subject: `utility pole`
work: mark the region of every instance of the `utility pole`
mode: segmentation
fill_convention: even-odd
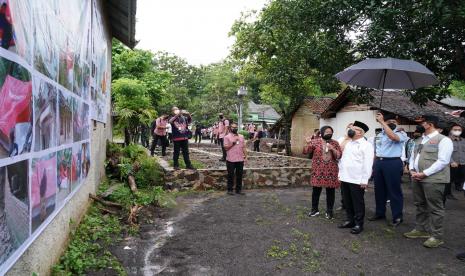
[[[242,129],[242,125],[243,107],[243,99],[247,94],[247,87],[243,86],[241,86],[238,91],[237,94],[239,98],[239,107],[238,122],[238,126],[241,131]]]

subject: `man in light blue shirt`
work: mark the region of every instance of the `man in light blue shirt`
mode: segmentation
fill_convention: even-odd
[[[380,123],[383,130],[377,137],[375,144],[375,158],[373,171],[375,191],[376,207],[376,214],[368,220],[372,221],[385,219],[386,205],[386,201],[390,200],[392,215],[393,226],[398,226],[403,220],[403,195],[401,187],[401,178],[403,170],[403,162],[401,158],[404,148],[404,144],[408,139],[407,133],[397,128],[398,122],[394,114],[385,114],[377,113],[376,120]]]

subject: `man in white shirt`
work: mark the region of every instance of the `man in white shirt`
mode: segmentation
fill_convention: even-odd
[[[437,130],[439,119],[435,116],[425,115],[421,124],[425,128],[425,132],[423,136],[415,140],[415,144],[412,153],[410,157],[409,168],[413,180],[413,191],[414,203],[416,207],[416,224],[413,230],[403,235],[408,238],[427,238],[423,245],[428,248],[435,248],[443,244],[442,238],[443,234],[443,223],[445,211],[443,199],[444,188],[446,183],[450,182],[450,169],[449,165],[453,149],[453,144],[451,139],[439,133]]]
[[[347,136],[352,139],[346,143],[339,165],[339,178],[342,187],[344,199],[344,206],[346,210],[347,218],[345,222],[338,226],[340,228],[351,228],[351,234],[357,234],[362,233],[365,214],[364,192],[368,185],[369,178],[371,177],[374,157],[374,147],[363,137],[369,129],[367,125],[356,120],[353,125],[348,131]]]

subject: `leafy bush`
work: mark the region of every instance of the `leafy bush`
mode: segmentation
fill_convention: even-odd
[[[135,144],[131,144],[123,148],[122,152],[124,156],[128,158],[132,161],[141,160],[147,157],[147,152],[145,148],[140,145]]]
[[[241,130],[237,132],[245,137],[244,138],[248,139],[249,134],[248,131],[244,130]]]
[[[158,186],[162,186],[164,184],[163,177],[163,171],[159,164],[157,163],[156,158],[148,157],[140,161],[140,167],[139,171],[135,175],[135,179],[138,187]]]
[[[122,153],[122,147],[119,145],[115,143],[111,142],[107,142],[106,153],[107,158],[113,157],[116,156],[120,156]]]
[[[140,189],[134,194],[127,185],[122,185],[115,189],[109,197],[110,200],[121,204],[127,209],[134,205],[139,205],[144,206],[153,204],[157,204],[163,206],[160,202],[164,202],[164,198],[166,195],[162,187],[160,186],[148,186]]]

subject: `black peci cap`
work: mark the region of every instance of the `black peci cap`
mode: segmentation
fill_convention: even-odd
[[[353,126],[358,127],[362,129],[366,132],[368,132],[369,128],[365,123],[359,121],[355,121],[353,125]]]

